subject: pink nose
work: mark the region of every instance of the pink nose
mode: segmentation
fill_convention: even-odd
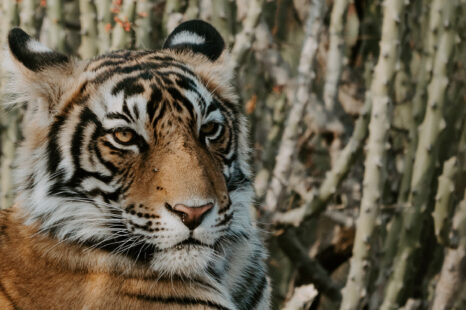
[[[183,204],[176,204],[173,208],[177,215],[181,217],[182,221],[190,230],[194,230],[195,228],[199,226],[207,212],[212,209],[213,205],[212,203],[210,203],[200,206],[196,206],[190,207]]]

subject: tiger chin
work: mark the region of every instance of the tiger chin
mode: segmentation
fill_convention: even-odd
[[[10,105],[25,104],[23,140],[18,150],[15,171],[17,194],[15,205],[0,212],[0,309],[269,309],[270,290],[264,262],[266,253],[249,212],[253,199],[246,122],[231,84],[232,75],[223,39],[210,24],[197,20],[181,23],[168,37],[162,49],[157,51],[119,50],[88,60],[76,60],[43,46],[18,28],[12,29],[8,37],[9,49],[2,68],[9,72]]]

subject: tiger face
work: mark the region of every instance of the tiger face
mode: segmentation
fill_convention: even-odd
[[[162,51],[117,51],[89,60],[77,61],[48,49],[32,39],[19,29],[11,31],[9,39],[14,89],[28,104],[24,133],[25,139],[20,149],[17,166],[18,203],[26,212],[26,224],[38,225],[40,231],[64,242],[80,243],[85,246],[107,251],[147,265],[160,274],[191,276],[225,264],[229,243],[248,237],[252,226],[248,210],[252,199],[245,124],[230,84],[231,75],[227,70],[223,39],[213,27],[201,21],[191,21],[180,25],[168,38]]]

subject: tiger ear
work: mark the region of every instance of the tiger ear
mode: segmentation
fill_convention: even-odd
[[[194,53],[199,53],[204,55],[212,61],[216,61],[224,51],[225,47],[225,43],[219,32],[210,24],[201,20],[191,20],[178,25],[168,37],[164,43],[163,48],[185,51],[190,51]]]
[[[6,56],[4,62],[4,67],[9,75],[9,86],[12,86],[7,90],[12,92],[21,99],[14,100],[16,101],[23,100],[29,102],[34,102],[41,101],[46,103],[48,109],[50,109],[57,103],[67,86],[66,84],[72,74],[74,65],[71,59],[67,56],[54,51],[43,45],[31,37],[19,28],[13,28],[8,35],[9,52]]]

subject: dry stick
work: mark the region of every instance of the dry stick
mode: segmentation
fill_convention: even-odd
[[[301,269],[305,278],[309,279],[312,284],[314,284],[318,291],[327,296],[333,300],[338,302],[341,298],[340,289],[333,281],[328,274],[328,272],[314,259],[310,258],[307,252],[299,241],[298,237],[293,229],[289,229],[277,237],[277,240],[284,254],[294,263],[298,265]]]
[[[311,3],[309,16],[306,22],[305,35],[305,39],[300,58],[298,69],[297,86],[294,99],[286,121],[285,126],[277,156],[272,178],[266,194],[264,210],[271,213],[276,210],[286,191],[286,184],[291,171],[291,167],[296,151],[297,141],[299,128],[306,105],[310,99],[310,95],[309,91],[313,75],[313,61],[317,50],[325,1],[321,0],[313,0]]]
[[[134,23],[136,12],[137,0],[125,0],[122,7],[120,12],[115,18],[115,22],[116,24],[112,36],[112,44],[111,48],[114,50],[126,48],[130,48],[133,34],[134,30]]]
[[[16,145],[18,141],[20,133],[19,122],[20,115],[18,110],[14,110],[7,112],[0,106],[0,117],[1,149],[0,184],[0,209],[9,207],[12,203],[14,199],[13,188],[13,184],[12,167],[15,156]],[[4,16],[3,25],[2,40],[6,38],[6,32],[13,27],[19,25],[19,10],[17,1],[3,1]],[[5,90],[2,84],[1,93],[4,94]]]
[[[112,0],[100,0],[96,2],[98,25],[99,49],[99,53],[101,54],[106,52],[110,50],[111,45],[112,21],[112,12],[111,10]]]
[[[241,64],[244,57],[251,47],[254,39],[255,29],[259,21],[261,14],[264,0],[251,0],[247,3],[249,4],[247,16],[242,24],[243,28],[235,37],[235,42],[232,48],[230,56],[230,63],[231,69],[236,70]]]
[[[456,157],[452,157],[444,163],[442,175],[439,176],[438,187],[436,197],[436,201],[434,210],[432,214],[434,221],[435,232],[437,239],[440,244],[448,246],[449,243],[448,236],[450,230],[449,219],[451,212],[451,198],[455,188],[453,180],[458,170]]]
[[[466,191],[464,192],[464,198],[458,206],[453,219],[453,231],[455,231],[460,239],[458,247],[455,249],[448,248],[436,287],[434,300],[432,305],[432,309],[437,310],[447,310],[452,309],[457,298],[460,297],[462,286],[466,280]]]
[[[337,98],[338,87],[343,66],[344,56],[344,44],[343,31],[345,14],[347,11],[349,0],[334,0],[329,29],[330,43],[327,58],[327,69],[323,95],[325,107],[328,111],[335,111],[335,105]]]
[[[95,4],[93,0],[79,0],[80,17],[81,27],[81,45],[79,49],[80,56],[85,59],[91,58],[98,54],[98,46],[97,13]]]
[[[397,309],[399,300],[404,288],[405,279],[413,253],[419,248],[419,240],[422,226],[419,220],[426,211],[437,157],[437,147],[439,135],[445,127],[445,122],[443,118],[443,110],[446,89],[448,85],[448,65],[453,51],[455,36],[455,12],[458,3],[454,0],[446,2],[435,0],[443,3],[443,20],[442,24],[446,26],[441,35],[435,57],[433,76],[428,88],[428,101],[426,114],[420,129],[420,135],[416,153],[408,207],[403,214],[403,224],[398,251],[394,263],[394,270],[388,283],[383,304],[381,310]],[[432,5],[432,10],[437,6]]]
[[[48,42],[48,46],[60,52],[65,52],[66,46],[66,32],[64,28],[63,18],[64,14],[63,9],[64,0],[47,0],[46,4],[47,6],[46,16],[49,21],[48,25],[49,31],[47,37]]]
[[[391,100],[389,96],[389,86],[394,76],[397,61],[401,28],[400,22],[404,12],[405,0],[390,0],[384,2],[382,32],[380,47],[380,55],[374,72],[374,76],[370,90],[372,101],[372,107],[364,175],[363,182],[363,194],[359,216],[356,227],[357,227],[349,273],[343,293],[343,298],[340,310],[360,309],[366,301],[369,276],[371,269],[371,258],[376,225],[384,181],[384,170],[386,158],[388,131],[390,127],[390,112]]]

